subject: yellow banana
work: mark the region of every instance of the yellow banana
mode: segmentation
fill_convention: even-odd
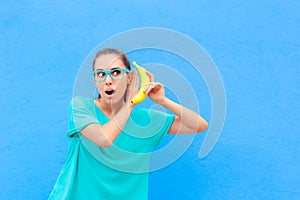
[[[136,67],[140,77],[140,87],[138,92],[133,98],[131,101],[133,104],[137,104],[143,101],[147,96],[147,95],[144,91],[145,87],[150,83],[150,79],[148,75],[147,76],[145,69],[141,67],[134,61],[133,60],[133,65]]]

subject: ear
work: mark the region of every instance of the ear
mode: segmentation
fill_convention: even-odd
[[[132,78],[132,71],[131,71],[129,72],[128,73],[128,82],[129,84]]]

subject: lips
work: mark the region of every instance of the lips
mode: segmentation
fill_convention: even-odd
[[[109,96],[113,95],[115,92],[115,90],[111,89],[107,89],[109,90],[105,90],[105,93]]]

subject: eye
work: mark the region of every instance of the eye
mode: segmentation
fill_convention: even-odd
[[[99,72],[96,72],[96,76],[102,78],[105,76],[105,72],[101,71],[97,71]]]
[[[118,76],[123,72],[119,69],[115,69],[110,73],[114,76]]]

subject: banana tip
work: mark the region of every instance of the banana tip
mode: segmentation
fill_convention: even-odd
[[[135,67],[138,67],[137,63],[134,61],[132,62]]]

